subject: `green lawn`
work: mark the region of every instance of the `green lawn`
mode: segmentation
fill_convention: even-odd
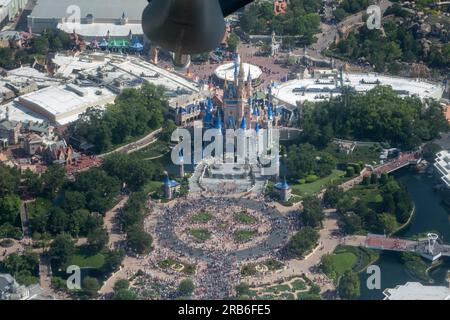
[[[348,270],[351,270],[354,264],[357,260],[357,256],[354,254],[350,252],[342,252],[344,253],[333,254],[332,256],[334,268],[338,275],[338,277]]]
[[[157,181],[151,180],[146,183],[143,188],[143,191],[148,194],[160,191],[163,184],[161,181]]]
[[[239,230],[234,232],[233,237],[236,242],[246,242],[252,239],[257,233],[257,231],[255,230]]]
[[[372,164],[379,161],[379,154],[380,152],[377,147],[359,146],[356,147],[352,154],[348,155],[339,152],[339,147],[335,144],[331,143],[325,150],[337,158],[339,162],[343,163],[347,163],[354,162],[356,163],[360,161],[366,164]]]
[[[249,214],[244,212],[242,212],[235,214],[235,218],[234,216],[235,221],[240,223],[247,224],[252,224],[258,221],[258,219],[253,216]]]
[[[213,218],[212,214],[211,214],[207,212],[201,212],[197,214],[196,213],[193,217],[192,215],[191,221],[194,222],[201,223],[205,223],[209,221]]]
[[[170,151],[169,145],[170,144],[164,141],[159,140],[140,150],[134,153],[139,157],[139,158],[144,159],[154,158],[159,156],[165,154]]]
[[[197,240],[201,242],[203,242],[209,239],[211,235],[211,233],[206,229],[190,229],[189,232],[189,234]]]
[[[293,291],[299,291],[304,290],[306,289],[306,285],[305,285],[304,281],[298,279],[296,280],[291,283]]]
[[[375,211],[379,212],[381,208],[380,207],[382,203],[383,199],[377,185],[364,186],[362,185],[357,185],[348,192],[353,197],[361,200],[366,203],[368,207]]]
[[[341,180],[341,178],[345,176],[345,172],[340,170],[335,169],[330,175],[323,178],[317,180],[311,183],[299,184],[295,184],[291,186],[293,194],[300,196],[306,196],[314,194],[318,192],[328,186],[337,182]]]
[[[105,263],[105,257],[104,255],[100,253],[95,255],[90,256],[78,252],[78,253],[73,255],[69,258],[68,265],[75,265],[80,267],[81,268],[94,268],[98,269],[102,268]]]

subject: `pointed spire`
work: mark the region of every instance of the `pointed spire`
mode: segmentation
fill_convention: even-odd
[[[211,97],[208,97],[207,104],[208,102],[207,107],[207,112],[212,112],[213,110],[213,105]]]
[[[242,118],[242,119],[240,127],[240,129],[246,130],[247,128],[246,119],[244,115]]]

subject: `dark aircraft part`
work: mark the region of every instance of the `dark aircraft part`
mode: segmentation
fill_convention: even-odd
[[[235,12],[243,7],[248,4],[254,1],[255,0],[219,0],[220,5],[222,9],[223,14],[225,17]]]
[[[178,56],[184,54],[193,54],[205,52],[212,50],[217,47],[224,38],[225,30],[225,26],[224,17],[234,12],[254,0],[149,0],[149,4],[145,9],[143,13],[142,22],[144,32],[148,39],[157,45],[173,52]]]

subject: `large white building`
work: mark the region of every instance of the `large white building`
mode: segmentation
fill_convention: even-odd
[[[353,88],[357,92],[366,92],[374,88],[379,85],[389,86],[401,96],[415,96],[423,100],[429,98],[439,100],[443,97],[444,86],[426,81],[409,78],[403,78],[370,73],[353,73],[343,72],[342,75],[336,70],[315,70],[313,74],[305,73],[303,79],[292,80],[281,84],[275,84],[272,90],[272,96],[285,103],[294,106],[301,105],[306,101],[315,102],[327,100],[334,96],[340,95],[342,85]]]
[[[25,7],[28,1],[29,0],[0,0],[0,27],[2,27],[11,21],[18,17],[18,16],[22,11]]]
[[[400,285],[396,287],[391,289],[385,289],[383,293],[385,296],[384,300],[450,300],[450,288],[443,286],[425,286],[418,282],[408,282],[404,285]]]
[[[27,83],[34,84],[33,89],[19,94],[16,99],[0,106],[0,120],[7,117],[11,120],[23,122],[29,121],[38,122],[47,121],[57,126],[62,126],[77,120],[79,116],[90,107],[103,107],[114,102],[117,95],[127,88],[138,88],[145,82],[165,87],[170,106],[175,106],[177,101],[194,102],[200,91],[197,83],[177,74],[161,68],[135,56],[126,56],[118,54],[95,53],[93,54],[82,54],[78,56],[62,55],[56,55],[53,61],[55,65],[55,76],[48,75],[31,68],[22,68],[11,71],[7,78],[0,80],[0,92],[8,93],[7,85],[14,84],[18,87]]]
[[[441,178],[445,185],[449,188],[450,188],[450,152],[445,150],[440,152],[436,155],[435,163],[434,166],[438,171],[441,176]]]
[[[141,25],[142,13],[148,2],[147,0],[110,0],[106,1],[102,0],[37,0],[37,3],[28,18],[28,26],[36,33],[40,33],[47,29],[53,29],[57,28],[69,33],[75,32],[87,39],[106,37],[108,35],[112,38],[121,38],[126,37],[131,33],[135,36],[139,36],[143,37],[143,30]]]

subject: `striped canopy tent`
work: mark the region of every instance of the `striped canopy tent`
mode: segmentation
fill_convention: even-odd
[[[109,41],[109,48],[114,49],[120,49],[127,48],[129,46],[129,42],[127,40],[123,39],[116,39]]]
[[[108,48],[109,44],[107,40],[105,39],[104,39],[100,42],[99,47],[103,50],[104,50]]]
[[[134,37],[132,40],[132,42],[129,47],[130,50],[136,52],[142,52],[144,48],[143,44],[141,43],[137,37]]]

